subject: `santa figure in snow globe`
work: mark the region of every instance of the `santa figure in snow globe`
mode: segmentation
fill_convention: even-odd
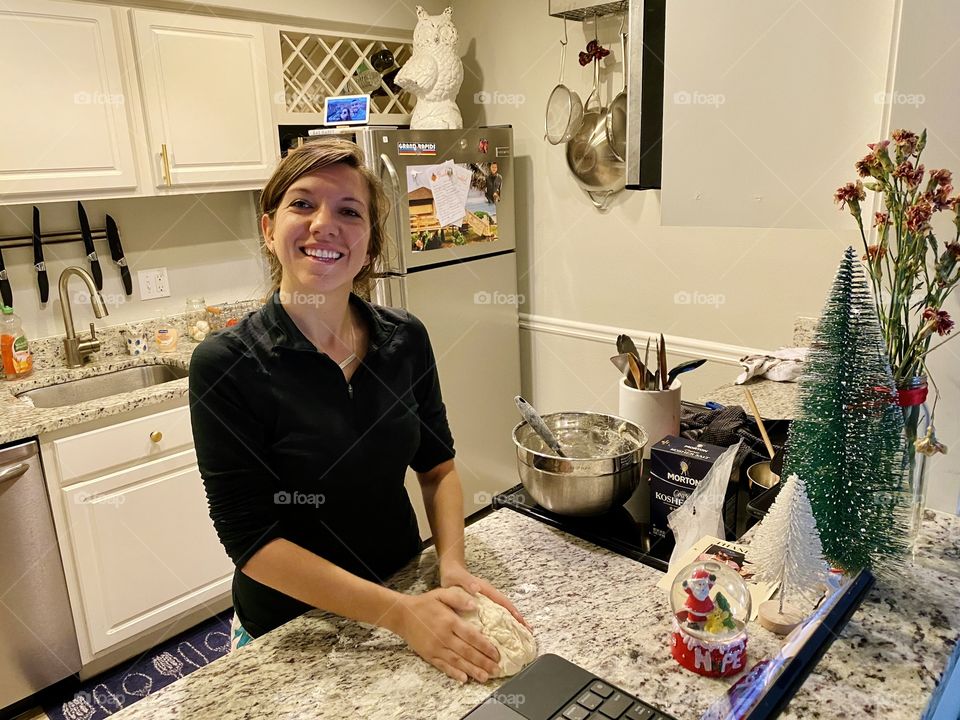
[[[692,564],[680,571],[674,580],[671,589],[672,624],[671,649],[673,656],[681,666],[699,674],[711,677],[729,676],[740,672],[746,664],[746,626],[751,613],[751,598],[746,584],[737,572],[715,561],[700,561]]]

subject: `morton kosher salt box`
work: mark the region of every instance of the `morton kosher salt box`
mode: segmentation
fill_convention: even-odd
[[[667,517],[672,511],[681,506],[706,476],[716,460],[725,452],[727,448],[669,435],[652,445],[650,461],[650,513],[651,535],[655,538],[673,538],[667,522]],[[736,493],[731,483],[728,487],[724,505],[724,523],[727,528],[735,528],[736,514]]]

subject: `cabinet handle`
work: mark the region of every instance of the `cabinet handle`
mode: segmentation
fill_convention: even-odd
[[[164,142],[161,146],[161,151],[162,169],[164,184],[168,187],[172,186],[167,146]]]
[[[26,463],[20,463],[20,464],[1,470],[0,471],[0,483],[2,483],[16,479],[26,473],[30,466]]]
[[[158,431],[152,431],[149,436],[151,441],[155,443],[159,443],[163,437],[162,432]]]

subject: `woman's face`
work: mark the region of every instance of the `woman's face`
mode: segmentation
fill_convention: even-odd
[[[349,120],[350,118],[350,114],[348,108],[345,107],[341,109],[340,114],[340,119],[345,120]]]
[[[370,235],[370,198],[367,185],[358,171],[346,164],[337,164],[298,179],[286,191],[271,222],[266,214],[260,219],[267,249],[276,255],[282,267],[281,292],[321,293],[351,287],[355,277],[369,261],[368,254]]]

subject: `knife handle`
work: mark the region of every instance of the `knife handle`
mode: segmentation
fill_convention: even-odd
[[[40,300],[43,304],[47,303],[49,296],[49,284],[47,272],[46,270],[38,270],[38,286],[40,294]]]
[[[3,305],[11,307],[13,306],[12,292],[9,280],[5,277],[0,280],[0,298],[2,298]]]
[[[120,271],[123,284],[127,296],[132,296],[132,278],[129,269],[125,263],[120,266]]]
[[[96,289],[100,292],[103,288],[103,279],[102,272],[99,260],[93,259],[91,262],[91,273],[94,280]]]

